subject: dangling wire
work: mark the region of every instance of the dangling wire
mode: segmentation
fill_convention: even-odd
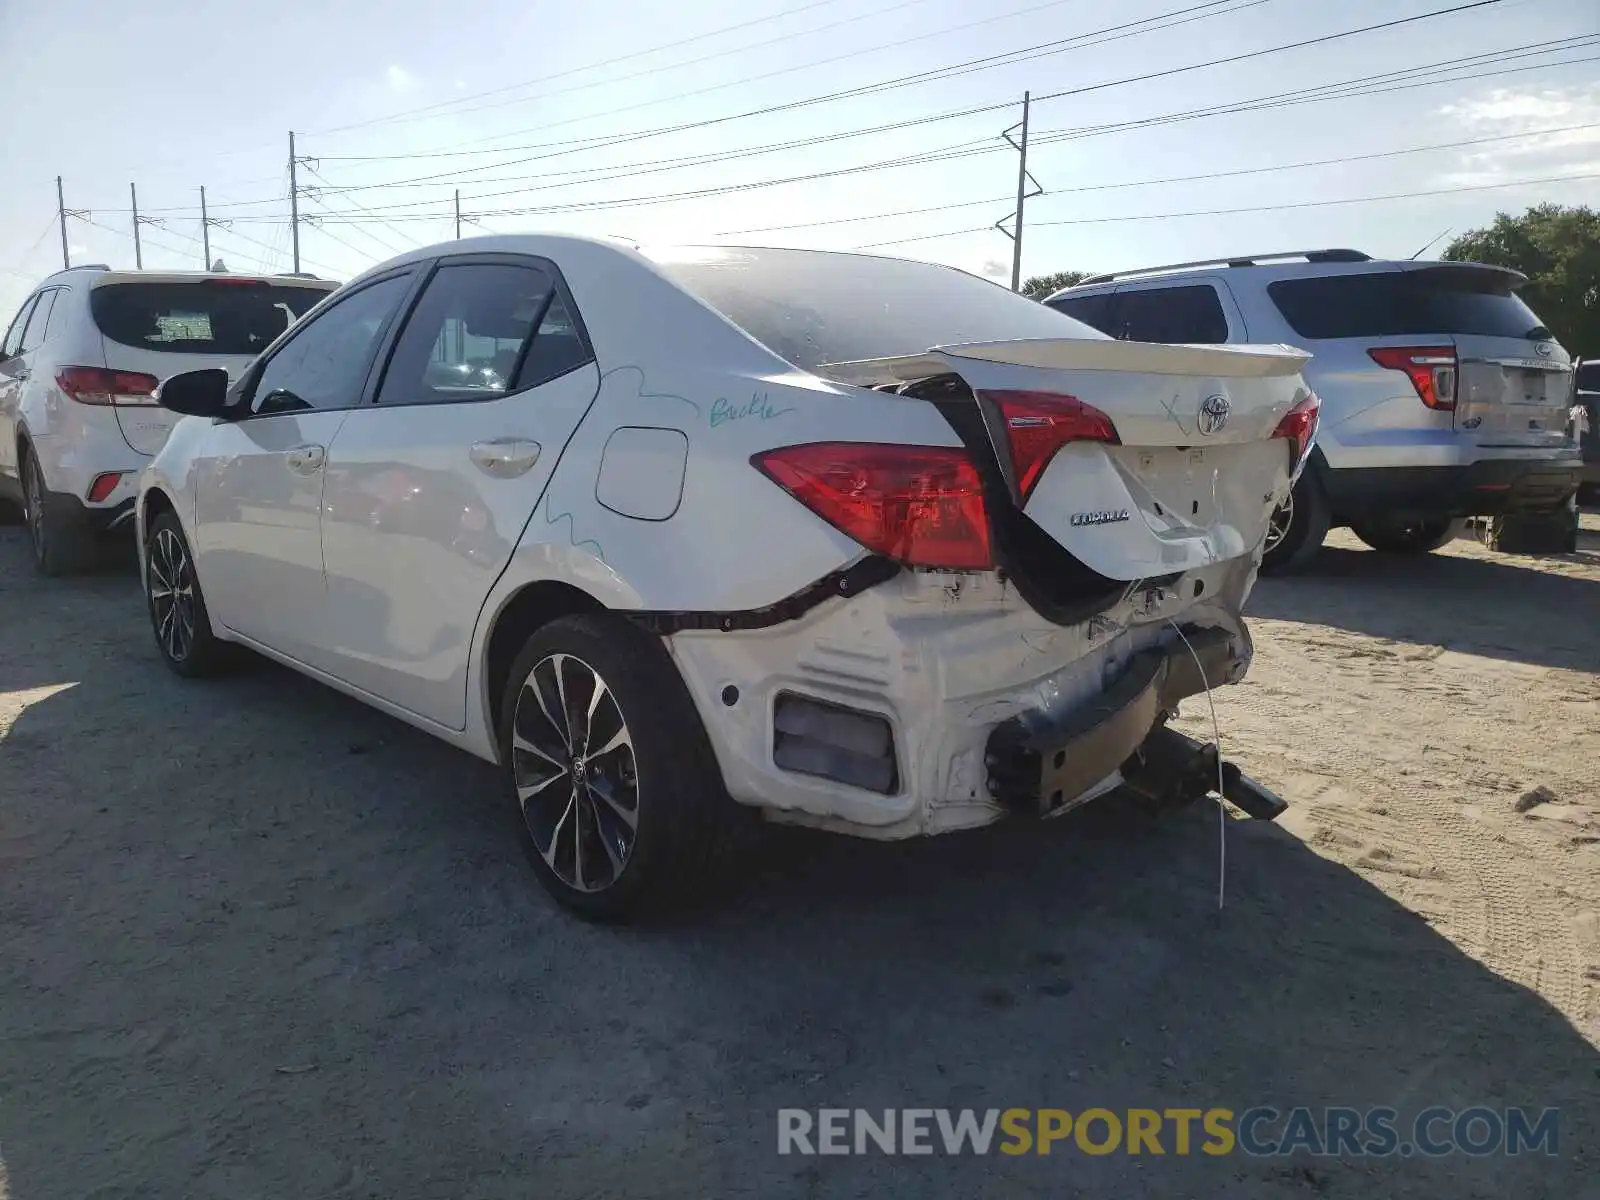
[[[1220,740],[1220,728],[1211,687],[1204,667],[1189,640],[1175,621],[1169,619],[1167,623],[1173,628],[1188,650],[1196,666],[1204,686],[1212,720],[1217,769],[1217,783],[1216,796],[1219,821],[1219,864],[1217,906],[1219,912],[1223,910],[1225,901],[1226,855],[1226,828],[1227,822],[1224,800],[1225,781]]]

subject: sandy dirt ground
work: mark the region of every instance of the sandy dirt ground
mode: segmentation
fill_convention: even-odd
[[[1249,681],[1218,699],[1224,749],[1294,804],[1282,823],[1228,822],[1226,912],[1216,914],[1219,819],[1209,807],[1151,821],[1103,801],[1061,820],[889,847],[801,833],[778,836],[735,897],[668,923],[613,931],[563,917],[531,880],[492,769],[312,683],[271,666],[205,685],[177,681],[159,663],[128,567],[60,583],[31,577],[19,529],[0,529],[0,1187],[13,1200],[632,1197],[1026,1196],[1558,1198],[1600,1197],[1600,518],[1589,514],[1579,554],[1539,560],[1490,554],[1465,541],[1416,562],[1381,558],[1340,534],[1313,575],[1261,584],[1252,603],[1258,658]],[[1250,1107],[1256,1104],[1561,1107],[1559,1156],[1335,1159],[1109,1155],[794,1158],[775,1153],[779,1107]],[[1187,706],[1186,726],[1207,727],[1204,706]]]

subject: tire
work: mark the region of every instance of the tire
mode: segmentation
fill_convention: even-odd
[[[1430,553],[1441,548],[1457,538],[1467,526],[1466,518],[1438,518],[1426,520],[1402,520],[1360,523],[1352,525],[1352,532],[1371,549],[1384,553],[1414,555]]]
[[[1484,541],[1489,548],[1504,553],[1533,555],[1575,553],[1577,549],[1579,522],[1576,507],[1567,507],[1558,510],[1497,517],[1490,521]]]
[[[221,674],[233,662],[232,646],[214,637],[204,599],[194,568],[193,557],[177,515],[169,511],[158,514],[147,531],[145,549],[145,592],[155,640],[164,662],[175,673],[188,679]]]
[[[1261,570],[1264,575],[1282,575],[1300,571],[1312,562],[1322,547],[1330,526],[1331,512],[1320,482],[1308,466],[1296,483],[1286,504],[1274,512],[1270,521]]]
[[[98,547],[91,530],[69,513],[63,513],[52,500],[36,457],[24,447],[20,462],[24,493],[23,516],[29,531],[34,567],[39,574],[49,577],[59,577],[86,570],[96,562]]]
[[[513,663],[501,710],[500,747],[507,790],[519,814],[525,849],[540,882],[560,904],[586,920],[620,921],[674,906],[722,873],[738,833],[756,815],[728,798],[708,739],[682,677],[659,640],[616,614],[596,613],[559,618],[533,633]],[[589,736],[604,736],[614,748],[596,750]],[[597,701],[595,680],[605,691]]]

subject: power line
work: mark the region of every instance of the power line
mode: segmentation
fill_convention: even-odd
[[[416,115],[430,113],[455,104],[502,94],[540,83],[625,62],[725,34],[833,4],[840,0],[810,0],[810,2],[766,16],[752,19],[661,45],[527,80],[503,87],[362,121],[313,132],[313,136],[327,136],[335,133],[403,120]]]
[[[348,200],[352,207],[371,216],[398,235],[404,237],[409,237],[386,219],[377,215],[354,200]],[[301,189],[325,211],[335,212],[318,193],[324,189]],[[399,254],[405,251],[389,244],[369,231],[363,231],[368,238],[382,246],[391,254]],[[307,164],[303,164],[307,172],[324,183],[328,182],[319,171]]]
[[[901,0],[894,4],[834,21],[824,25],[785,34],[691,59],[630,73],[627,78],[631,84],[647,77],[699,65],[736,54],[743,54],[772,45],[829,31],[923,4],[929,0]],[[496,108],[542,101],[594,88],[616,86],[616,79],[603,79],[539,93],[535,96],[501,100],[443,111],[433,111],[446,105],[463,104],[473,99],[497,95],[541,82],[536,79],[521,84],[442,102],[424,109],[411,111],[419,116],[382,117],[371,123],[401,120],[455,117]],[[925,36],[936,36],[1033,12],[1077,0],[1048,0],[1044,4],[941,30]],[[360,161],[394,156],[323,156],[328,161]],[[543,79],[559,78],[593,68],[575,68]],[[599,64],[605,65],[655,52],[645,51]],[[743,25],[758,24],[775,18],[763,18]],[[858,53],[878,52],[878,46]],[[808,69],[808,64],[791,69]]]
[[[1134,27],[1147,25],[1155,29],[1164,29],[1221,14],[1213,10],[1224,4],[1239,4],[1231,12],[1265,3],[1271,0],[1206,0],[1201,3],[1095,31],[964,62],[819,95],[751,110],[625,134],[603,135],[527,148],[549,149],[554,152],[520,159],[396,181],[389,181],[389,185],[419,182],[512,166],[578,152],[631,143],[669,134],[710,127],[738,120],[790,111],[836,100],[872,94],[925,82],[930,82],[1092,45],[1151,31]],[[544,124],[544,129],[630,112],[645,106],[682,100],[700,93],[692,92],[659,98],[648,102]],[[1459,9],[1500,3],[1504,0],[1475,0]],[[1008,102],[972,110],[973,112],[994,111],[1011,106]],[[758,75],[735,82],[741,86],[767,77]],[[1153,24],[1162,20],[1170,21],[1165,26]],[[1356,30],[1340,36],[1348,36],[1365,30]],[[412,155],[397,155],[396,158],[408,158]],[[811,63],[812,68],[823,64]]]
[[[1600,172],[1524,180],[1358,197],[1218,209],[1031,222],[1031,228],[1118,223],[1282,211],[1417,198],[1586,180],[1600,178]],[[875,249],[982,232],[992,232],[992,225],[916,236],[860,245],[855,250]]]
[[[1451,68],[1448,63],[1426,65],[1239,102],[1124,122],[1046,132],[1036,136],[1035,144],[1051,143],[1206,117],[1386,93],[1459,81],[1430,74],[1435,68],[1462,69],[1466,64]],[[952,160],[1000,151],[1006,147],[997,141],[986,139],[971,147],[921,152],[906,156],[811,173],[692,190],[553,205],[486,210],[485,215],[518,216],[565,213],[641,206],[705,198],[797,183]],[[437,220],[444,214],[394,212],[440,203],[436,201],[410,201],[377,207],[392,214],[391,221]],[[473,196],[480,200],[544,190],[537,187]],[[1404,83],[1386,83],[1382,86],[1360,86],[1372,81],[1392,81],[1395,76],[1409,77],[1420,73],[1427,77]],[[1511,72],[1484,72],[1480,61],[1470,65],[1475,80]],[[1512,70],[1539,69],[1555,63]],[[1470,57],[1482,61],[1484,55]]]
[[[1390,158],[1406,155],[1546,136],[1568,132],[1600,128],[1600,123],[1587,123],[1538,130],[1353,155],[1189,175],[1050,189],[1047,195],[1052,196],[1213,180]],[[720,232],[712,236],[727,237],[864,222],[990,205],[1010,200],[1009,195],[913,209]]]

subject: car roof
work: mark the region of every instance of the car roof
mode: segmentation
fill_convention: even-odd
[[[1230,279],[1237,277],[1264,283],[1280,280],[1369,273],[1386,273],[1453,268],[1494,272],[1507,276],[1513,289],[1528,282],[1523,273],[1493,264],[1439,260],[1388,260],[1371,258],[1357,251],[1333,250],[1233,257],[1143,268],[1093,275],[1076,285],[1060,289],[1046,297],[1046,303],[1061,296],[1108,291],[1122,285],[1175,282],[1225,273]]]

